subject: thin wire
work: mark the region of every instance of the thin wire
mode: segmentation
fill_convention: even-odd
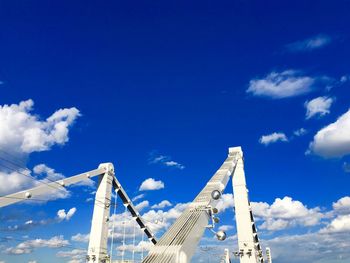
[[[125,243],[126,227],[126,216],[124,216],[123,229],[123,238],[122,242],[123,246],[122,258],[122,262],[124,262],[125,247]],[[125,211],[124,213],[128,212],[127,211],[127,206],[125,206]]]
[[[5,168],[13,171],[25,176],[31,179],[32,180],[33,180],[46,185],[54,189],[55,190],[61,191],[66,188],[61,186],[58,182],[52,181],[53,182],[60,186],[61,188],[62,189],[57,188],[50,184],[43,181],[37,179],[28,174],[26,174],[20,171],[13,168],[0,163],[0,167],[1,166]],[[46,179],[50,181],[52,180]],[[4,197],[2,196],[0,196],[0,197]]]
[[[134,220],[133,229],[133,243],[132,258],[132,262],[134,262],[135,254],[135,244],[136,228],[136,223]]]
[[[56,181],[46,178],[44,179],[47,180],[58,185],[60,188],[55,187],[51,184],[47,183],[32,176],[24,173],[19,170],[0,163],[0,167],[1,166],[12,171],[16,172],[42,184],[44,184],[50,187],[56,191],[62,191],[66,189],[65,187],[64,187]],[[22,170],[27,170],[25,171],[31,172],[31,170],[14,162],[4,158],[0,156],[0,159]],[[29,199],[25,198],[1,196],[0,194],[0,198],[4,197],[4,198],[20,200],[20,199],[25,200],[35,200],[32,198]],[[94,199],[98,202],[104,205],[104,202],[97,199]],[[49,201],[47,200],[39,200],[38,198],[38,201]],[[7,153],[3,150],[0,150],[5,153]],[[7,154],[10,156],[11,156],[8,152]]]
[[[145,236],[144,232],[142,232],[142,236],[141,249],[141,261],[143,261],[144,255],[144,246],[143,248],[144,240],[144,234]]]
[[[115,220],[113,220],[112,229],[112,236],[111,240],[110,255],[111,253],[110,259],[112,263],[113,261],[113,250],[114,234]],[[115,205],[114,203],[114,208],[113,215],[117,214],[116,213],[117,201],[117,191],[115,194],[114,201]]]

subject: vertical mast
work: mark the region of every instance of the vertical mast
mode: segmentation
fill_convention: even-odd
[[[98,186],[96,192],[93,216],[92,220],[91,227],[87,260],[88,263],[104,263],[108,262],[109,257],[108,256],[107,246],[108,236],[108,224],[110,213],[111,197],[111,193],[114,174],[114,168],[112,163],[100,164],[99,168],[105,168],[105,173],[99,176]]]
[[[234,194],[234,199],[236,219],[239,252],[237,253],[240,258],[240,263],[252,263],[263,262],[262,253],[258,238],[255,224],[248,196],[248,190],[246,186],[245,174],[244,170],[243,153],[240,147],[233,147],[228,151],[237,153],[235,155],[240,157],[237,161],[233,175],[232,182]]]

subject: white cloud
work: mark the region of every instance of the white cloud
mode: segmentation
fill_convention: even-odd
[[[303,128],[301,128],[299,129],[294,131],[293,133],[294,135],[300,137],[298,136],[302,136],[306,134],[307,132],[307,130]]]
[[[135,208],[139,211],[143,210],[144,208],[149,207],[149,201],[145,200],[141,202],[136,205]]]
[[[233,194],[229,193],[225,194],[223,194],[219,200],[216,206],[216,208],[220,211],[218,212],[223,212],[227,209],[229,208],[233,208],[234,206],[234,201]]]
[[[224,231],[225,231],[225,232],[233,229],[234,228],[233,225],[220,225],[219,228],[219,230]]]
[[[252,94],[256,96],[269,97],[274,99],[278,99],[296,96],[304,94],[310,92],[313,88],[314,83],[315,85],[316,79],[314,78],[300,75],[297,71],[291,70],[287,70],[282,72],[272,72],[262,79],[254,79],[250,81],[249,86],[247,92]]]
[[[161,203],[156,204],[151,207],[153,209],[162,209],[169,206],[173,206],[172,205],[168,200],[164,200],[160,202]]]
[[[343,75],[340,79],[340,83],[344,83],[350,80],[350,75]]]
[[[69,263],[81,263],[86,262],[86,257],[87,251],[84,249],[72,249],[74,250],[66,251],[61,251],[57,252],[56,256],[58,257],[65,258],[70,258],[71,260],[67,262]]]
[[[64,239],[62,235],[58,236],[55,236],[50,239],[46,240],[44,239],[40,239],[28,240],[23,242],[19,244],[15,247],[10,247],[5,250],[6,253],[19,255],[20,254],[28,254],[32,252],[35,248],[40,248],[44,247],[55,248],[63,247],[69,245],[68,241]]]
[[[326,158],[341,157],[350,153],[350,138],[349,134],[350,128],[350,110],[342,115],[333,123],[332,123],[318,131],[314,137],[313,141],[310,143],[308,152],[313,153]]]
[[[12,172],[6,171],[0,171],[0,181],[2,182],[0,185],[0,195],[6,195],[12,193],[17,192],[21,190],[32,188],[49,182],[49,179],[54,175],[47,175],[47,178],[39,179],[34,176],[29,169],[21,169]],[[64,198],[68,198],[70,195],[69,191],[63,188],[56,187],[52,187],[46,194],[40,196],[40,198],[44,198],[48,200],[52,200]],[[29,201],[32,203],[39,203],[36,201]]]
[[[269,246],[271,249],[274,262],[285,263],[319,263],[323,262],[341,263],[346,263],[350,257],[350,237],[349,233],[323,233],[315,232],[317,233],[295,234],[290,234],[276,237],[269,240],[262,240],[262,242],[265,246]]]
[[[74,206],[73,208],[71,208],[66,214],[65,209],[58,210],[57,215],[60,220],[65,220],[69,221],[73,216],[77,210]]]
[[[337,213],[342,214],[350,214],[350,196],[347,196],[340,198],[338,201],[333,203],[333,208]]]
[[[60,173],[57,173],[53,168],[49,167],[45,164],[38,164],[40,165],[36,165],[33,169],[34,173],[38,174],[39,175],[46,175],[46,177],[43,181],[47,182],[48,183],[54,181],[60,180],[66,177]],[[86,178],[86,179],[77,183],[71,186],[79,186],[77,185],[83,186],[87,186],[92,187],[95,185],[94,181],[88,178]]]
[[[306,109],[306,119],[309,119],[316,116],[322,117],[323,116],[330,113],[330,108],[335,99],[331,98],[323,96],[324,97],[318,97],[310,101],[306,101],[304,105]]]
[[[154,190],[158,190],[164,188],[164,184],[161,180],[157,181],[156,180],[152,178],[149,178],[142,182],[142,183],[139,189],[141,191]]]
[[[29,154],[33,152],[37,152],[49,150],[54,144],[64,145],[69,139],[68,135],[69,129],[80,114],[78,109],[74,108],[67,108],[58,110],[45,120],[41,120],[39,116],[32,113],[34,102],[31,100],[23,101],[18,104],[6,105],[0,105],[0,147],[3,152],[8,155],[6,159],[16,158],[16,163],[18,158],[24,167]],[[0,194],[3,195],[38,186],[40,183],[30,178],[33,177],[32,172],[28,169],[24,168],[14,169],[12,165],[6,169],[2,166],[0,172]],[[40,174],[46,174],[47,178],[34,178],[45,183],[52,179],[63,178],[63,175],[57,173],[52,169],[42,164],[33,168]],[[46,199],[68,198],[69,194],[67,190],[61,188],[61,190],[54,190],[49,193],[44,195]],[[6,164],[10,163],[13,160],[9,160]]]
[[[184,165],[171,159],[171,157],[170,156],[162,155],[156,155],[153,153],[151,153],[149,163],[153,164],[158,163],[168,167],[172,167],[177,168],[181,170],[182,170],[186,167]]]
[[[77,242],[81,242],[88,243],[89,241],[90,234],[89,233],[87,234],[83,234],[79,233],[77,234],[72,236],[71,239],[73,241]]]
[[[350,216],[349,214],[347,215],[340,215],[333,219],[330,224],[329,224],[324,228],[320,230],[320,233],[324,233],[341,232],[349,232],[350,234]]]
[[[332,40],[330,36],[326,35],[318,35],[313,37],[305,40],[295,42],[287,45],[286,48],[290,51],[294,52],[298,52],[311,51],[312,50],[321,48],[331,43]]]
[[[32,179],[31,179],[27,176],[23,175],[25,174],[30,175],[30,172],[27,170],[22,169],[22,170],[11,172],[4,172],[0,171],[0,182],[1,180],[0,189],[0,194],[3,195],[19,191],[26,188],[30,188],[36,186],[37,183]]]
[[[175,167],[181,170],[185,168],[185,166],[175,161],[166,161],[162,163],[165,164],[163,165],[170,167]]]
[[[133,203],[134,202],[140,199],[144,198],[145,194],[140,194],[132,198]]]
[[[266,146],[272,143],[279,142],[277,141],[287,142],[288,140],[287,136],[283,133],[279,132],[274,132],[274,133],[267,135],[263,135],[259,140],[260,143],[266,145]]]
[[[31,114],[34,103],[31,99],[26,101],[23,101],[18,104],[6,105],[0,106],[0,147],[5,150],[10,152],[27,154],[33,152],[37,152],[49,150],[53,145],[57,144],[64,145],[69,139],[68,135],[69,131],[69,128],[80,114],[78,109],[74,108],[67,108],[58,110],[45,120],[41,121],[37,115]]]
[[[287,196],[282,199],[276,198],[273,204],[269,205],[268,203],[262,202],[252,202],[253,214],[258,218],[265,220],[259,228],[274,231],[296,226],[313,226],[319,224],[321,219],[325,216],[320,212],[319,207],[309,209],[303,204],[300,201],[294,200],[290,197]]]

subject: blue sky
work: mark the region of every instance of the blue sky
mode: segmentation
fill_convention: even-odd
[[[170,1],[134,2],[108,1],[103,3],[76,1],[45,2],[2,1],[0,5],[0,158],[0,194],[3,195],[30,187],[36,184],[21,173],[29,173],[40,180],[59,178],[94,169],[102,162],[113,162],[119,179],[131,197],[145,194],[134,203],[141,203],[142,211],[151,223],[158,219],[158,237],[188,202],[192,200],[225,159],[230,146],[242,146],[245,156],[245,165],[250,197],[263,244],[271,247],[275,262],[347,262],[350,256],[350,196],[349,192],[350,178],[350,74],[349,1],[292,2],[216,1]],[[86,182],[84,186],[71,187],[68,192],[42,197],[52,201],[38,204],[20,204],[1,209],[0,262],[46,262],[44,258],[50,257],[50,262],[81,262],[87,245],[83,237],[89,232],[94,188],[93,182]],[[207,253],[220,254],[223,247],[236,248],[235,228],[225,227],[231,238],[220,245],[207,232],[194,261],[201,262]],[[228,188],[228,194],[222,202],[222,225],[234,225],[231,198],[232,189]],[[140,190],[141,184],[148,178],[148,188],[161,188],[152,190]],[[172,204],[161,208],[151,207],[165,200]],[[309,252],[305,253],[300,244],[305,244]],[[120,222],[120,216],[114,216],[114,220]]]

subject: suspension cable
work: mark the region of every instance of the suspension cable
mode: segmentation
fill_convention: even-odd
[[[124,262],[125,247],[125,243],[126,227],[126,218],[127,210],[127,206],[125,206],[124,218],[123,225],[123,238],[122,243],[123,247],[122,258],[122,262]]]
[[[112,263],[113,261],[113,250],[114,236],[115,220],[115,218],[114,218],[112,226],[112,235],[111,239],[110,254],[110,259]],[[115,191],[114,204],[114,208],[113,215],[117,214],[116,213],[117,203],[117,190]]]
[[[142,232],[142,236],[141,249],[141,261],[143,261],[144,255],[144,232]]]
[[[132,257],[132,262],[134,262],[135,254],[135,244],[136,228],[136,222],[134,222],[133,227],[133,242]]]

